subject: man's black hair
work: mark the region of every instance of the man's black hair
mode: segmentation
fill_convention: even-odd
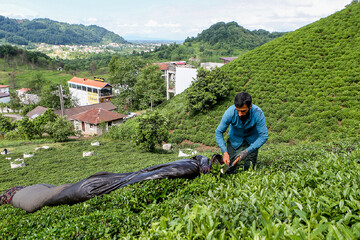
[[[235,106],[239,108],[243,106],[245,103],[250,109],[250,107],[252,103],[252,99],[250,94],[246,92],[240,92],[242,93],[238,93],[235,98],[234,102]]]

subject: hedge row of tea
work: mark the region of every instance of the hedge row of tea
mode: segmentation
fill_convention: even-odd
[[[27,214],[22,210],[6,205],[0,207],[0,239],[7,239],[111,239],[245,239],[335,239],[356,239],[360,237],[360,182],[358,176],[360,169],[360,150],[358,144],[316,144],[280,145],[265,145],[259,155],[259,165],[257,169],[232,175],[221,176],[216,172],[190,180],[180,179],[175,180],[165,179],[139,183],[122,188],[102,197],[96,197],[88,201],[71,206],[46,207],[32,214]],[[20,179],[28,184],[35,182],[24,180],[30,178],[30,173],[37,176],[37,182],[42,182],[49,178],[50,182],[54,184],[73,182],[90,174],[95,169],[113,171],[134,171],[150,164],[154,166],[156,159],[160,162],[175,160],[174,154],[143,154],[131,145],[115,141],[103,143],[95,151],[101,154],[82,160],[76,156],[82,148],[88,148],[89,141],[52,145],[50,149],[38,153],[29,165],[31,171],[24,169],[14,169],[5,175],[1,166],[1,190],[6,184],[11,186],[21,184]],[[135,161],[133,156],[144,156]],[[22,145],[17,148],[30,148]],[[0,158],[2,164],[5,158]]]
[[[306,140],[335,139],[358,136],[360,127],[360,76],[360,46],[359,42],[360,14],[360,4],[354,4],[341,11],[298,30],[287,34],[249,52],[223,67],[228,73],[232,80],[229,84],[233,91],[229,93],[228,99],[206,114],[200,114],[196,116],[187,116],[183,106],[184,96],[177,96],[172,103],[168,103],[169,107],[165,107],[163,111],[168,117],[176,122],[171,138],[174,142],[178,142],[185,138],[195,142],[199,141],[211,145],[215,145],[214,131],[227,107],[233,104],[233,99],[236,92],[247,91],[253,96],[253,102],[264,111],[268,127],[270,131],[270,141],[279,142],[287,142],[293,140]],[[181,114],[177,115],[175,109]]]

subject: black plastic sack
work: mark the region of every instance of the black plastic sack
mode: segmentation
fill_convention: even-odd
[[[94,197],[103,195],[125,186],[138,182],[155,179],[170,178],[170,179],[179,178],[186,178],[191,179],[197,177],[202,173],[206,173],[210,172],[211,166],[211,162],[209,158],[201,155],[197,155],[190,159],[183,159],[173,162],[154,166],[130,173],[120,173],[100,172],[90,176],[76,183],[59,186],[49,187],[49,190],[45,189],[45,193],[42,189],[41,196],[37,196],[35,191],[29,191],[28,196],[33,202],[34,197],[38,197],[39,201],[32,206],[22,207],[26,205],[21,203],[21,201],[26,201],[26,197],[22,198],[19,203],[13,206],[22,208],[30,213],[40,209],[45,206],[52,206],[64,204],[74,204],[85,201]],[[56,189],[62,189],[59,191]],[[47,194],[49,196],[43,196]],[[41,199],[47,199],[44,201]]]

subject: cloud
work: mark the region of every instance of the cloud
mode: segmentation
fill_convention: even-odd
[[[89,23],[94,23],[98,22],[98,19],[97,18],[93,18],[89,17],[91,18],[87,18],[85,21]]]
[[[165,28],[169,28],[180,27],[181,25],[177,23],[163,23],[161,24],[156,21],[151,19],[152,20],[150,20],[146,23],[143,25],[146,27],[154,27]]]
[[[0,3],[0,15],[2,15],[6,17],[17,19],[31,19],[39,17],[39,15],[37,11],[21,6],[20,6],[16,4]]]
[[[218,22],[229,22],[234,21],[248,30],[263,29],[270,31],[292,31],[343,9],[352,0],[303,0],[299,1],[289,0],[258,0],[254,1],[244,0],[200,0],[194,1],[186,0],[173,2],[165,5],[162,1],[147,1],[143,0],[131,1],[116,1],[104,0],[100,3],[86,4],[85,0],[72,1],[66,0],[57,4],[45,4],[45,0],[32,1],[24,0],[9,1],[5,0],[0,0],[0,15],[20,19],[32,19],[38,17],[71,23],[82,24],[96,24],[122,36],[131,35],[137,35],[167,39],[183,39],[194,36]],[[66,11],[71,4],[72,11]],[[99,14],[100,10],[107,14]]]

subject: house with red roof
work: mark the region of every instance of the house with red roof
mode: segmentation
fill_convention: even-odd
[[[101,79],[92,80],[84,78],[74,77],[68,81],[69,91],[71,95],[77,103],[77,105],[82,106],[110,101],[113,96],[112,90],[112,86],[108,83]]]
[[[31,104],[38,103],[40,101],[40,97],[39,96],[35,94],[31,94],[31,89],[29,88],[22,88],[17,90],[16,90],[18,97],[19,98],[21,103],[26,104]]]
[[[96,108],[86,111],[82,112],[78,114],[73,115],[69,118],[73,123],[76,130],[80,130],[82,134],[87,135],[101,135],[105,132],[107,132],[110,126],[123,123],[128,115],[121,114],[100,108]]]

